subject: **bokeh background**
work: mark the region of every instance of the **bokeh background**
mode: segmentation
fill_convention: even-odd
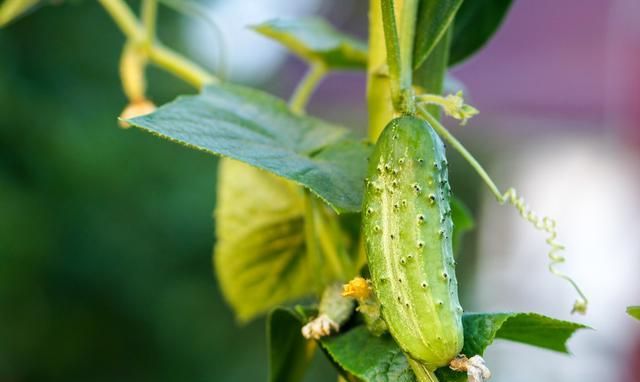
[[[0,31],[0,381],[264,381],[267,364],[263,319],[239,327],[222,298],[211,267],[214,222],[210,215],[215,203],[216,158],[169,143],[142,132],[117,128],[116,118],[126,103],[120,87],[117,65],[124,38],[96,2],[79,0],[44,7]],[[502,29],[482,52],[452,71],[481,113],[465,128],[451,127],[461,140],[481,159],[501,186],[515,185],[536,209],[559,219],[560,240],[568,246],[565,270],[575,276],[591,299],[591,312],[585,317],[571,317],[568,312],[574,297],[572,289],[546,271],[544,236],[519,219],[514,209],[497,206],[471,169],[453,152],[451,178],[455,190],[473,210],[479,226],[466,239],[459,269],[464,304],[468,310],[536,311],[589,324],[598,330],[581,333],[570,342],[573,358],[501,341],[486,354],[497,381],[640,381],[640,325],[624,314],[624,306],[640,303],[640,7],[637,0],[517,0]],[[366,0],[213,0],[200,2],[223,31],[228,77],[287,97],[304,72],[304,65],[274,44],[246,29],[246,25],[272,18],[315,14],[327,17],[341,29],[366,39]],[[309,112],[363,131],[366,126],[363,73],[339,73],[326,79],[312,101]],[[221,48],[206,23],[161,10],[160,38],[215,70]],[[154,68],[149,73],[150,95],[158,105],[194,90]],[[306,381],[334,381],[336,375],[319,356]]]

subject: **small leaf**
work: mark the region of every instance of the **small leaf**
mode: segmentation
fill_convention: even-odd
[[[301,330],[304,320],[298,313],[291,309],[279,307],[271,311],[267,320],[267,339],[269,359],[269,382],[298,382],[303,380],[304,374],[310,363],[316,348],[315,342],[306,340],[301,334]]]
[[[329,69],[362,69],[366,68],[368,58],[367,47],[364,43],[341,33],[324,20],[317,18],[306,18],[308,19],[290,20],[276,19],[251,27],[256,31],[279,42],[304,60],[311,62],[323,62]]]
[[[41,2],[41,0],[5,0],[0,6],[0,28],[5,26],[33,8]]]
[[[215,269],[224,297],[232,306],[239,320],[246,321],[280,304],[306,295],[314,291],[315,287],[307,262],[303,223],[304,203],[300,189],[291,182],[237,161],[226,159],[220,161],[217,203],[215,214],[217,240],[214,252]]]
[[[531,345],[568,354],[566,343],[573,333],[579,329],[589,328],[581,324],[559,320],[532,313],[470,313],[464,315],[465,345],[462,352],[470,356],[478,354],[482,355],[487,347],[493,342],[494,338],[499,338]]]
[[[454,226],[452,239],[453,247],[454,254],[458,254],[462,243],[462,238],[466,232],[472,230],[475,226],[475,221],[469,209],[460,199],[453,197],[451,200],[451,206],[452,218]]]
[[[449,62],[450,67],[466,59],[472,55],[486,44],[497,30],[505,17],[512,3],[512,0],[494,0],[490,1],[474,0],[465,0],[459,9],[455,18],[454,25],[453,40],[450,53]]]
[[[566,342],[575,331],[587,326],[566,321],[562,321],[531,313],[471,313],[463,315],[464,336],[465,342],[462,352],[470,357],[477,354],[482,355],[495,338],[501,338],[567,353]],[[359,326],[341,335],[322,339],[321,344],[325,350],[340,367],[366,382],[416,381],[404,354],[389,334],[377,337],[369,333],[364,326]],[[455,372],[446,367],[442,367],[435,372],[440,382],[464,382],[467,378],[464,373]]]
[[[358,212],[361,207],[364,177],[366,170],[366,159],[370,149],[367,144],[350,139],[347,130],[311,117],[297,115],[291,112],[284,101],[260,91],[236,85],[222,84],[207,87],[201,94],[193,96],[183,96],[172,102],[159,108],[154,113],[128,120],[131,124],[171,140],[214,154],[230,157],[276,174],[305,186],[334,208],[338,212]]]
[[[458,9],[463,1],[461,0],[441,0],[437,1],[420,1],[416,24],[416,29],[414,45],[414,68],[420,67],[430,55],[432,51],[444,35],[454,18]]]
[[[640,320],[640,306],[631,306],[627,307],[627,312],[630,316]]]

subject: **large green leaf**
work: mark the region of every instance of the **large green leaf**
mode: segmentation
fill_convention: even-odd
[[[414,43],[414,68],[420,67],[425,61],[437,44],[441,39],[450,25],[458,9],[463,1],[461,0],[421,0],[419,6],[416,23],[416,31]]]
[[[166,138],[207,152],[232,158],[284,177],[308,188],[339,212],[354,212],[360,210],[363,190],[363,179],[369,147],[364,143],[350,139],[347,130],[311,117],[295,115],[288,108],[284,101],[260,91],[236,85],[222,84],[206,87],[201,94],[193,96],[183,96],[150,114],[129,120],[131,124]]]
[[[497,30],[502,22],[512,3],[512,0],[465,0],[455,16],[453,39],[449,60],[449,66],[452,66],[466,59],[472,55],[486,44]]]
[[[640,306],[629,306],[627,309],[627,313],[631,316],[639,320],[640,320]]]
[[[12,21],[16,19],[33,8],[41,3],[41,0],[4,0],[0,5],[0,28],[5,26]]]
[[[532,313],[471,313],[463,315],[463,321],[465,342],[462,353],[470,357],[477,354],[483,354],[485,350],[496,338],[500,338],[532,345],[556,351],[567,352],[566,342],[575,331],[585,327],[584,325],[558,320]],[[416,381],[405,356],[392,338],[388,334],[378,337],[371,335],[364,326],[358,326],[345,333],[321,340],[321,344],[325,350],[340,367],[366,382]],[[454,372],[446,366],[436,371],[440,382],[466,381],[466,376],[462,373]]]
[[[279,42],[305,60],[312,62],[322,62],[332,69],[362,69],[366,68],[368,56],[366,44],[339,32],[324,20],[317,18],[306,18],[308,19],[288,20],[276,19],[251,27],[256,31]]]
[[[275,308],[269,315],[267,322],[267,339],[269,359],[269,382],[298,382],[303,380],[303,376],[311,361],[316,347],[315,342],[306,340],[301,334],[301,330],[304,320],[296,311],[286,308]]]
[[[215,213],[217,241],[214,252],[215,269],[225,298],[232,306],[239,320],[246,321],[280,304],[303,296],[312,292],[315,288],[308,262],[304,238],[304,202],[300,188],[291,182],[237,161],[226,159],[220,162],[217,204]]]

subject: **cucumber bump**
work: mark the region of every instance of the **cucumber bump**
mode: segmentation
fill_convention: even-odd
[[[453,225],[449,200],[451,194],[444,145],[430,125],[423,120],[408,115],[390,121],[380,136],[370,159],[363,208],[363,224],[368,262],[374,289],[382,307],[382,313],[391,334],[405,353],[431,370],[447,365],[461,351],[463,343],[462,309],[459,303],[452,246]]]

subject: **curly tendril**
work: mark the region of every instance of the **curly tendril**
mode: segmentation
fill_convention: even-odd
[[[556,266],[566,261],[565,257],[558,254],[566,248],[557,241],[557,232],[556,228],[557,224],[556,220],[546,216],[540,217],[527,205],[524,198],[518,195],[515,188],[509,188],[501,197],[500,204],[508,203],[515,207],[522,217],[533,225],[536,229],[544,232],[548,234],[546,242],[550,247],[548,254],[550,261],[548,268],[551,273],[569,282],[574,288],[579,296],[573,306],[572,313],[576,313],[585,314],[587,309],[588,301],[586,297],[577,284],[571,277],[557,269]]]
[[[548,268],[551,273],[569,282],[579,295],[573,306],[572,313],[576,313],[585,314],[588,306],[588,300],[576,283],[572,278],[556,269],[557,264],[565,262],[565,258],[559,254],[565,248],[556,241],[557,236],[556,225],[556,221],[548,217],[540,217],[528,207],[523,198],[518,196],[514,188],[510,188],[504,193],[501,192],[488,174],[480,164],[462,144],[441,124],[439,120],[429,113],[424,104],[418,102],[418,110],[420,114],[425,120],[429,122],[436,132],[448,143],[465,158],[487,185],[500,204],[508,203],[514,206],[523,218],[531,223],[535,228],[548,234],[546,242],[551,248],[548,254],[550,261]],[[438,101],[437,97],[431,97],[431,101],[435,100]],[[438,102],[427,102],[434,104],[438,104]]]

